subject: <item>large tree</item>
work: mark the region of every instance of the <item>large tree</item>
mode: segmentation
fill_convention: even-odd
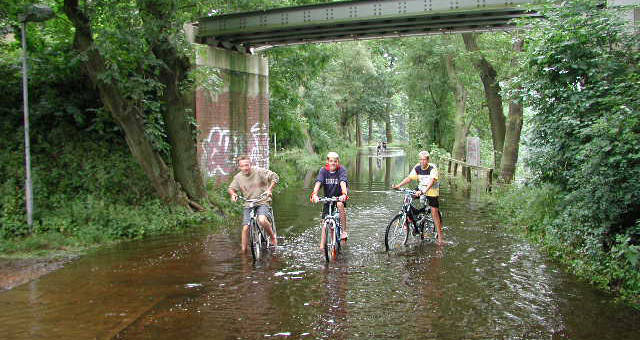
[[[506,124],[503,109],[501,90],[496,69],[487,59],[483,54],[477,43],[476,33],[463,33],[462,35],[466,47],[469,52],[475,52],[472,56],[472,61],[475,67],[478,71],[484,87],[484,91],[489,112],[491,127],[494,152],[494,166],[497,170],[500,165],[504,144],[506,129]]]
[[[507,183],[512,181],[515,175],[515,171],[518,158],[520,141],[523,122],[523,106],[519,97],[510,99],[509,105],[508,120],[506,126],[504,146],[500,167],[500,175],[502,180]],[[517,66],[517,53],[522,52],[523,40],[521,39],[517,39],[513,47],[515,53],[512,59],[512,65],[515,69]],[[519,91],[513,91],[516,93]]]
[[[188,18],[180,7],[188,4],[171,0],[156,1],[144,0],[122,2],[118,1],[84,2],[77,0],[64,0],[63,10],[75,29],[73,44],[84,64],[86,72],[99,91],[103,104],[124,132],[129,149],[152,183],[159,197],[172,204],[187,205],[199,209],[206,198],[203,180],[196,156],[194,114],[192,109],[193,83],[189,77],[192,66],[190,59],[191,50],[184,38],[181,25]],[[153,133],[167,136],[163,151],[163,138],[154,139]],[[156,128],[149,122],[156,122],[161,128]]]
[[[444,56],[447,72],[449,76],[455,98],[454,102],[455,112],[454,119],[455,129],[454,142],[451,154],[454,159],[465,160],[465,144],[469,129],[465,121],[466,104],[468,92],[463,83],[458,77],[457,70],[453,54],[448,54]]]

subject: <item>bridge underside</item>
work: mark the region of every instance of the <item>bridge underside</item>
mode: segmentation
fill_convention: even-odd
[[[404,1],[392,0],[337,2],[269,10],[239,13],[202,18],[198,24],[196,42],[216,47],[248,53],[277,46],[302,44],[320,42],[331,42],[433,34],[506,30],[514,28],[510,20],[515,18],[536,16],[538,14],[518,5],[531,3],[531,0],[500,1],[496,0],[408,0]]]

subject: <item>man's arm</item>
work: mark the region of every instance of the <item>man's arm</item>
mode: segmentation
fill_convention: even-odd
[[[228,189],[228,193],[230,194],[231,198],[232,201],[235,202],[238,200],[238,195],[235,190],[233,190],[230,186]]]
[[[342,195],[338,198],[342,201],[346,201],[348,196],[348,194],[347,185],[345,181],[341,181],[340,183],[341,191]]]
[[[342,167],[341,166],[340,179],[340,183],[341,193],[340,200],[342,201],[346,201],[348,197],[348,177],[346,168]]]
[[[423,193],[422,190],[418,190],[416,194],[418,196],[423,195],[421,194],[426,194],[428,191],[433,185],[435,181],[434,182],[434,178],[429,178],[425,189]]]
[[[412,177],[410,176],[408,176],[399,183],[400,184],[392,185],[393,190],[394,189],[396,189],[405,185],[412,181]]]
[[[311,202],[316,203],[318,202],[318,196],[317,194],[320,188],[321,184],[320,182],[316,181],[312,192],[310,198]]]
[[[272,180],[269,185],[265,192],[268,195],[266,196],[272,197],[272,191],[275,186],[278,182],[273,180]]]
[[[268,197],[272,197],[272,191],[275,186],[279,181],[279,176],[274,172],[270,170],[261,168],[261,170],[260,168],[262,178],[263,178],[269,181],[269,185],[268,186],[265,190],[265,192]]]

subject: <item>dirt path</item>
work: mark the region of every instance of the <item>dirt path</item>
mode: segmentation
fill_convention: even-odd
[[[78,257],[76,256],[69,256],[65,257],[54,257],[18,259],[8,258],[0,258],[0,291],[8,290],[46,274],[61,268],[66,264]]]

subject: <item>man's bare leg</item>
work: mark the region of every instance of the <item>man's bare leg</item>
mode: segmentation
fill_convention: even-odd
[[[340,223],[342,228],[341,239],[346,241],[348,237],[348,230],[347,225],[346,210],[343,202],[337,202],[337,206],[340,213]]]
[[[319,247],[320,251],[322,251],[324,250],[324,246],[326,243],[325,227],[324,224],[321,227],[321,239]]]
[[[277,239],[275,234],[272,229],[271,224],[268,219],[265,215],[259,215],[258,218],[258,222],[266,231],[270,237],[271,239],[271,243],[274,247],[277,246]]]
[[[243,225],[242,229],[241,238],[241,248],[243,253],[246,253],[248,248],[249,226],[247,225]]]
[[[442,245],[440,244],[444,244],[444,238],[443,234],[442,223],[440,218],[439,209],[434,207],[431,207],[431,211],[434,222],[437,228],[438,236],[437,244]]]

